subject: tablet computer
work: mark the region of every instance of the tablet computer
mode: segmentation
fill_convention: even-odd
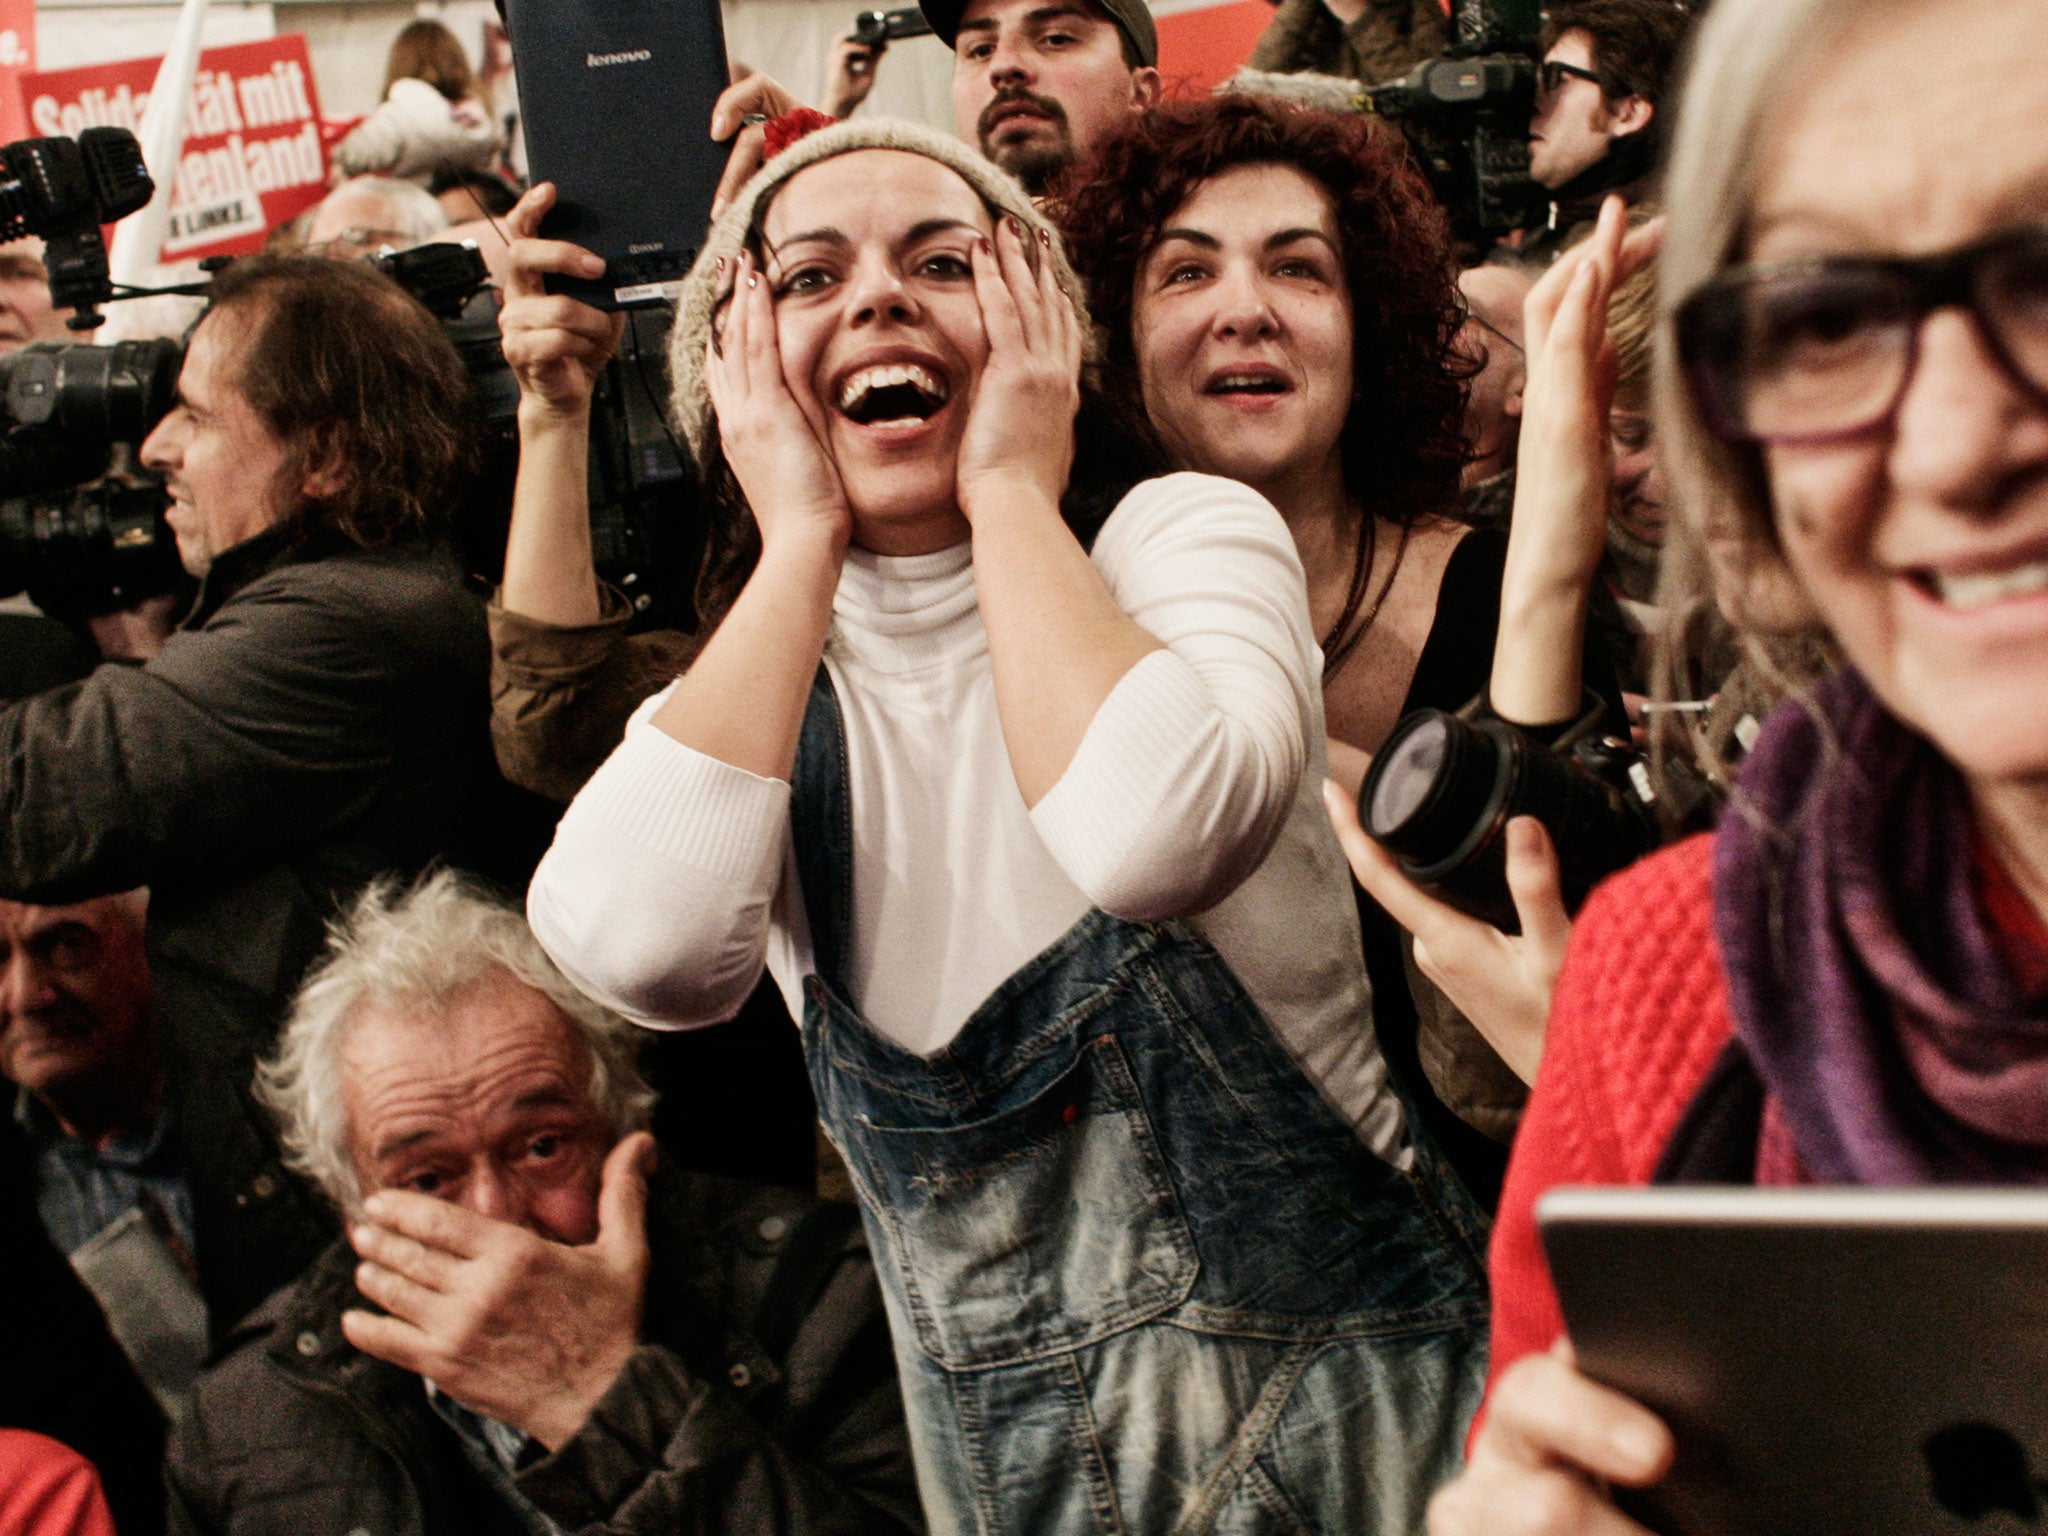
[[[706,236],[710,206],[730,148],[709,139],[712,108],[729,81],[719,0],[506,0],[506,23],[511,42],[531,180],[555,182],[559,198],[542,225],[543,235],[584,245],[607,261],[606,274],[596,281],[550,277],[547,287],[608,309],[652,306],[673,298]]]
[[[1537,1221],[1580,1369],[1657,1412],[1673,1430],[1679,1450],[1672,1473],[1658,1488],[1621,1498],[1632,1517],[1671,1536],[1981,1536],[2048,1530],[2048,1190],[1905,1189],[1554,1189],[1539,1202]]]

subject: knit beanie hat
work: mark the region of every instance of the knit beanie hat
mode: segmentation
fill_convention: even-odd
[[[1058,283],[1073,302],[1087,341],[1088,362],[1100,356],[1100,342],[1088,313],[1084,288],[1069,262],[1056,229],[1041,215],[1019,183],[960,139],[909,121],[863,118],[836,123],[803,136],[769,160],[745,186],[713,228],[680,291],[670,341],[672,411],[700,468],[707,465],[716,437],[715,419],[704,379],[705,354],[720,300],[719,261],[738,257],[766,198],[799,171],[836,155],[867,149],[891,149],[924,155],[956,171],[998,214],[1016,217],[1029,235],[1051,232],[1049,251]]]

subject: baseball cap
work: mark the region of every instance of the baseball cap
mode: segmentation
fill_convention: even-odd
[[[1155,25],[1146,0],[1084,0],[1112,20],[1132,43],[1143,65],[1157,67],[1158,43]],[[950,48],[955,46],[956,35],[968,0],[919,0],[920,10],[936,35]]]

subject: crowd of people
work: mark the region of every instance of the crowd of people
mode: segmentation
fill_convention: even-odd
[[[628,322],[549,288],[603,262],[541,232],[556,190],[508,183],[489,95],[434,23],[400,36],[384,106],[337,148],[337,188],[303,225],[215,277],[139,466],[163,481],[184,587],[134,609],[6,620],[0,719],[0,1155],[0,1529],[30,1533],[1106,1532],[1639,1533],[1614,1493],[1665,1476],[1671,1427],[1577,1367],[1538,1236],[1535,1203],[1560,1184],[2038,1184],[2048,1128],[2037,1085],[2048,992],[2048,93],[2030,0],[1551,0],[1525,138],[1542,217],[1479,248],[1399,127],[1259,88],[1289,71],[1384,84],[1451,44],[1437,0],[1283,0],[1241,86],[1203,99],[1166,89],[1144,0],[924,0],[954,58],[954,135],[863,111],[882,48],[839,49],[831,116],[748,74],[717,105],[726,179],[667,332],[669,417],[688,468],[684,629],[599,578],[592,443]],[[516,393],[517,472],[494,548],[475,549],[478,404],[450,328],[362,256],[451,235],[485,231],[493,289],[460,322],[494,327]],[[1555,765],[1608,820],[1477,822],[1459,860],[1418,853],[1408,832],[1446,811],[1430,747],[1466,733]],[[0,348],[59,336],[34,245],[0,248]]]

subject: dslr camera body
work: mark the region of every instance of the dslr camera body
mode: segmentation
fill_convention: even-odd
[[[1520,930],[1506,878],[1505,831],[1508,820],[1527,813],[1542,821],[1556,848],[1565,907],[1575,914],[1595,883],[1652,851],[1658,840],[1652,785],[1646,767],[1627,741],[1597,733],[1605,705],[1589,693],[1587,713],[1549,743],[1485,711],[1479,701],[1458,714],[1423,708],[1401,718],[1375,758],[1359,795],[1362,824],[1414,881],[1451,905],[1510,934]]]
[[[1528,135],[1538,76],[1541,15],[1537,0],[1454,0],[1455,43],[1445,56],[1418,64],[1406,77],[1366,92],[1372,110],[1403,127],[1462,243],[1482,246],[1511,231],[1536,225],[1543,217],[1548,195],[1529,175]]]

